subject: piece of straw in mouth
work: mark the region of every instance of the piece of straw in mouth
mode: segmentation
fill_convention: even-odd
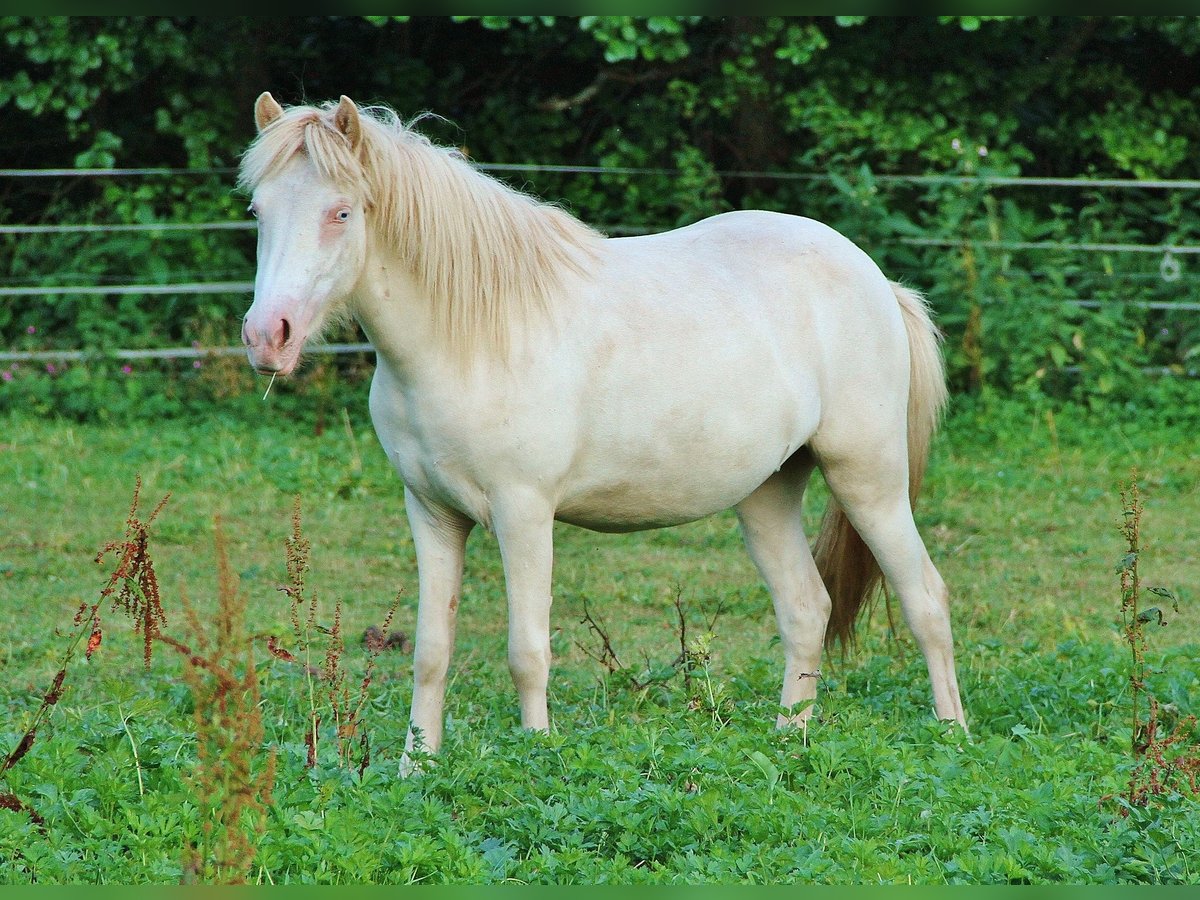
[[[265,401],[269,394],[272,387],[277,373],[272,371],[271,379],[265,392],[263,396],[263,400]]]

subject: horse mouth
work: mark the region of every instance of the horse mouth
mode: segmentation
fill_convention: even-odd
[[[259,375],[266,376],[289,376],[294,370],[296,366],[296,360],[282,363],[276,366],[266,366],[260,365],[254,367],[254,371]]]
[[[280,352],[265,354],[255,353],[254,349],[250,348],[248,353],[252,369],[259,375],[272,376],[289,376],[296,368],[300,358],[301,345],[297,343],[293,346],[284,347]]]

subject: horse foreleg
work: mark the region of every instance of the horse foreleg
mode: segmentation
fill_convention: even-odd
[[[522,724],[526,729],[548,730],[547,688],[551,658],[549,622],[553,560],[553,510],[536,495],[506,497],[492,503],[492,523],[499,545],[505,574],[509,621],[508,659],[511,675],[519,697]]]
[[[453,648],[456,617],[462,581],[465,545],[474,523],[457,514],[428,505],[412,492],[405,490],[406,508],[417,556],[419,593],[413,668],[414,684],[410,723],[402,769],[411,772],[411,752],[418,747],[436,753],[442,741],[444,703],[449,665]]]
[[[802,515],[803,494],[812,470],[812,461],[802,457],[793,460],[736,507],[747,548],[771,594],[785,656],[785,673],[780,702],[782,709],[777,721],[778,728],[805,724],[811,715],[819,678],[823,639],[830,612],[830,599],[817,570],[803,530]]]

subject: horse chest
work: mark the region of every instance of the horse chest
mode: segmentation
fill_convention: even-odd
[[[411,432],[388,430],[380,431],[377,426],[378,436],[390,461],[407,487],[425,499],[456,510],[487,526],[490,520],[490,505],[487,487],[475,473],[469,461],[445,448],[427,446]]]
[[[426,499],[459,511],[487,528],[490,524],[492,502],[498,492],[511,485],[529,482],[531,470],[538,473],[536,481],[544,481],[544,474],[559,464],[555,458],[542,458],[549,443],[538,439],[528,422],[516,411],[508,415],[502,403],[478,404],[466,396],[438,396],[422,393],[416,396],[387,390],[373,384],[371,410],[375,429],[386,454],[407,487]]]

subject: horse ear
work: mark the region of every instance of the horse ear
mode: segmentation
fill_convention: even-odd
[[[343,94],[334,112],[334,123],[338,130],[346,136],[352,148],[357,148],[362,136],[360,117],[358,109],[351,99]]]
[[[282,115],[283,110],[279,103],[275,100],[269,92],[263,92],[257,99],[254,106],[255,123],[258,131],[261,132]]]

